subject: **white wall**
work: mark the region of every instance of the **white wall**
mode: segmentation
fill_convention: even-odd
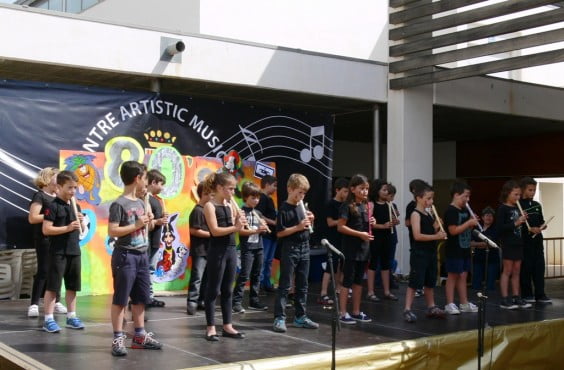
[[[223,0],[205,0],[200,3],[200,33],[281,46],[363,59],[369,59],[384,62],[388,62],[388,1],[380,0],[353,0],[349,1],[335,0],[241,0],[237,1]]]

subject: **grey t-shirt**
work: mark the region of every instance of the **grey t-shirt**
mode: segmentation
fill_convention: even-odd
[[[125,226],[135,224],[138,219],[145,214],[145,209],[143,200],[139,199],[133,200],[120,196],[111,204],[109,212],[109,223],[117,223],[121,226]],[[127,235],[118,238],[115,244],[116,248],[128,249],[146,253],[149,244],[146,232],[146,228],[142,227]]]

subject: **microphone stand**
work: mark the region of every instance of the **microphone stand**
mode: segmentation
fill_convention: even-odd
[[[336,350],[336,336],[337,328],[340,332],[340,325],[339,318],[340,312],[338,295],[337,297],[335,274],[332,261],[333,259],[332,253],[330,249],[326,247],[327,253],[327,261],[329,268],[331,279],[331,284],[333,292],[333,302],[334,300],[333,309],[332,320],[331,324],[332,334],[332,360],[331,369],[335,370],[336,366],[335,352]]]
[[[477,348],[478,356],[478,370],[481,370],[481,359],[484,354],[484,342],[485,334],[486,320],[487,292],[488,271],[489,263],[489,256],[490,248],[489,244],[485,242],[486,245],[485,252],[484,278],[482,282],[482,286],[481,291],[477,293],[478,300],[478,344]]]

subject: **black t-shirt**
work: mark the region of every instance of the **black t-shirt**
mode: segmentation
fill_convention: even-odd
[[[44,214],[46,210],[55,198],[41,190],[35,193],[32,198],[30,204],[37,203],[41,205],[40,214]],[[42,232],[42,223],[32,224],[33,236],[34,240],[39,241],[45,237]]]
[[[387,203],[379,203],[377,202],[373,204],[373,216],[376,220],[376,223],[382,225],[390,221],[389,207]],[[372,229],[374,240],[370,243],[379,247],[390,244],[391,240],[391,229]]]
[[[542,206],[537,202],[531,199],[522,199],[518,202],[520,202],[522,208],[527,214],[527,218],[528,224],[532,227],[539,227],[545,222],[542,211]],[[543,239],[542,232],[533,239],[533,234],[528,231],[526,224],[522,224],[522,234],[524,241],[525,246],[529,245],[533,245],[542,247],[543,243]]]
[[[406,209],[405,219],[406,223],[410,221],[411,214],[416,208],[416,202],[413,200],[407,204]],[[410,246],[412,246],[414,242],[411,226],[407,226],[408,228],[408,232],[409,236]]]
[[[497,243],[498,241],[498,234],[496,228],[494,224],[487,228],[488,229],[483,229],[482,233],[491,240]],[[491,264],[499,264],[500,259],[499,257],[499,253],[497,249],[489,248],[488,263]],[[482,262],[485,260],[485,256],[486,250],[483,248],[475,248],[475,252],[473,260],[474,264],[478,261]],[[484,242],[476,237],[477,236],[472,235],[473,241],[478,242]]]
[[[470,218],[470,214],[466,208],[460,209],[452,205],[449,205],[445,213],[445,230],[448,237],[446,247],[446,258],[469,258],[471,254],[470,242],[472,237],[471,228],[466,229],[461,233],[457,235],[451,235],[448,230],[451,225],[457,226],[463,224]]]
[[[423,213],[416,209],[413,211],[418,213],[420,217],[420,233],[426,235],[433,235],[436,233],[434,225],[435,220],[427,212]],[[412,250],[435,250],[436,246],[436,241],[417,241],[414,239],[412,246]]]
[[[500,241],[502,246],[507,247],[519,247],[523,245],[522,232],[521,226],[515,226],[515,223],[520,216],[519,208],[501,204],[497,210],[496,215],[496,227]]]
[[[203,206],[196,204],[189,216],[189,228],[199,229],[205,231],[209,231],[209,229],[205,219]],[[190,234],[190,247],[192,255],[201,256],[207,256],[207,251],[209,244],[209,238],[203,238]]]
[[[338,218],[346,220],[346,226],[354,230],[367,232],[369,227],[367,209],[365,204],[359,203],[354,205],[355,209],[351,209],[351,204],[345,201],[341,206]],[[343,234],[342,243],[343,252],[346,260],[363,261],[367,261],[369,256],[369,242],[353,236]]]
[[[326,228],[327,226],[326,236],[330,243],[336,247],[336,248],[341,249],[342,238],[341,234],[337,231],[337,226],[329,227],[325,221]],[[339,219],[339,213],[342,202],[332,199],[327,203],[326,210],[326,217],[336,221]]]
[[[240,246],[241,250],[254,250],[263,248],[262,237],[265,234],[261,233],[259,234],[253,234],[248,236],[244,236],[240,234],[239,241],[240,239]],[[249,227],[253,230],[258,229],[261,224],[260,222],[261,212],[246,206],[243,206],[242,209],[245,213]]]
[[[273,220],[277,220],[277,212],[272,198],[261,192],[259,202],[255,208],[258,211],[267,218]],[[271,232],[273,233],[268,233],[264,235],[265,238],[273,240],[276,240],[276,232]]]
[[[80,234],[79,230],[73,230],[73,231],[57,235],[50,236],[50,253],[58,255],[80,255],[81,253],[79,243],[79,238]],[[44,220],[52,222],[55,227],[67,226],[78,218],[74,213],[70,204],[57,197],[56,197],[45,211],[44,216]],[[77,204],[78,211],[80,212],[80,206]]]
[[[149,237],[150,243],[151,248],[156,249],[160,247],[163,225],[155,225],[154,229],[150,233]],[[149,196],[149,203],[153,214],[155,219],[159,219],[163,217],[163,210],[161,202],[154,196]]]
[[[285,201],[280,207],[278,213],[276,230],[279,232],[284,230],[290,227],[298,225],[305,217],[305,215],[301,214],[297,205],[292,205]],[[290,245],[297,245],[307,243],[309,243],[309,237],[310,235],[309,230],[306,229],[278,239],[280,243]]]
[[[228,227],[233,226],[233,217],[232,210],[231,206],[214,204],[215,210],[215,214],[217,222],[217,227]],[[236,245],[235,240],[235,232],[229,234],[215,237],[216,236],[211,235],[210,240],[210,248],[222,248],[233,247]]]

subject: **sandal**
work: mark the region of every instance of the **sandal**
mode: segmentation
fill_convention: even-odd
[[[335,302],[327,295],[322,295],[324,296],[319,297],[318,302],[319,304],[326,305],[331,305]]]
[[[158,300],[153,298],[153,300],[146,306],[153,307],[164,307],[166,303],[163,301]]]
[[[382,296],[384,297],[384,299],[393,301],[397,301],[399,299],[396,296],[391,293],[387,295]]]
[[[370,294],[366,296],[369,301],[375,302],[379,302],[380,301],[380,297],[379,299],[375,294]]]

